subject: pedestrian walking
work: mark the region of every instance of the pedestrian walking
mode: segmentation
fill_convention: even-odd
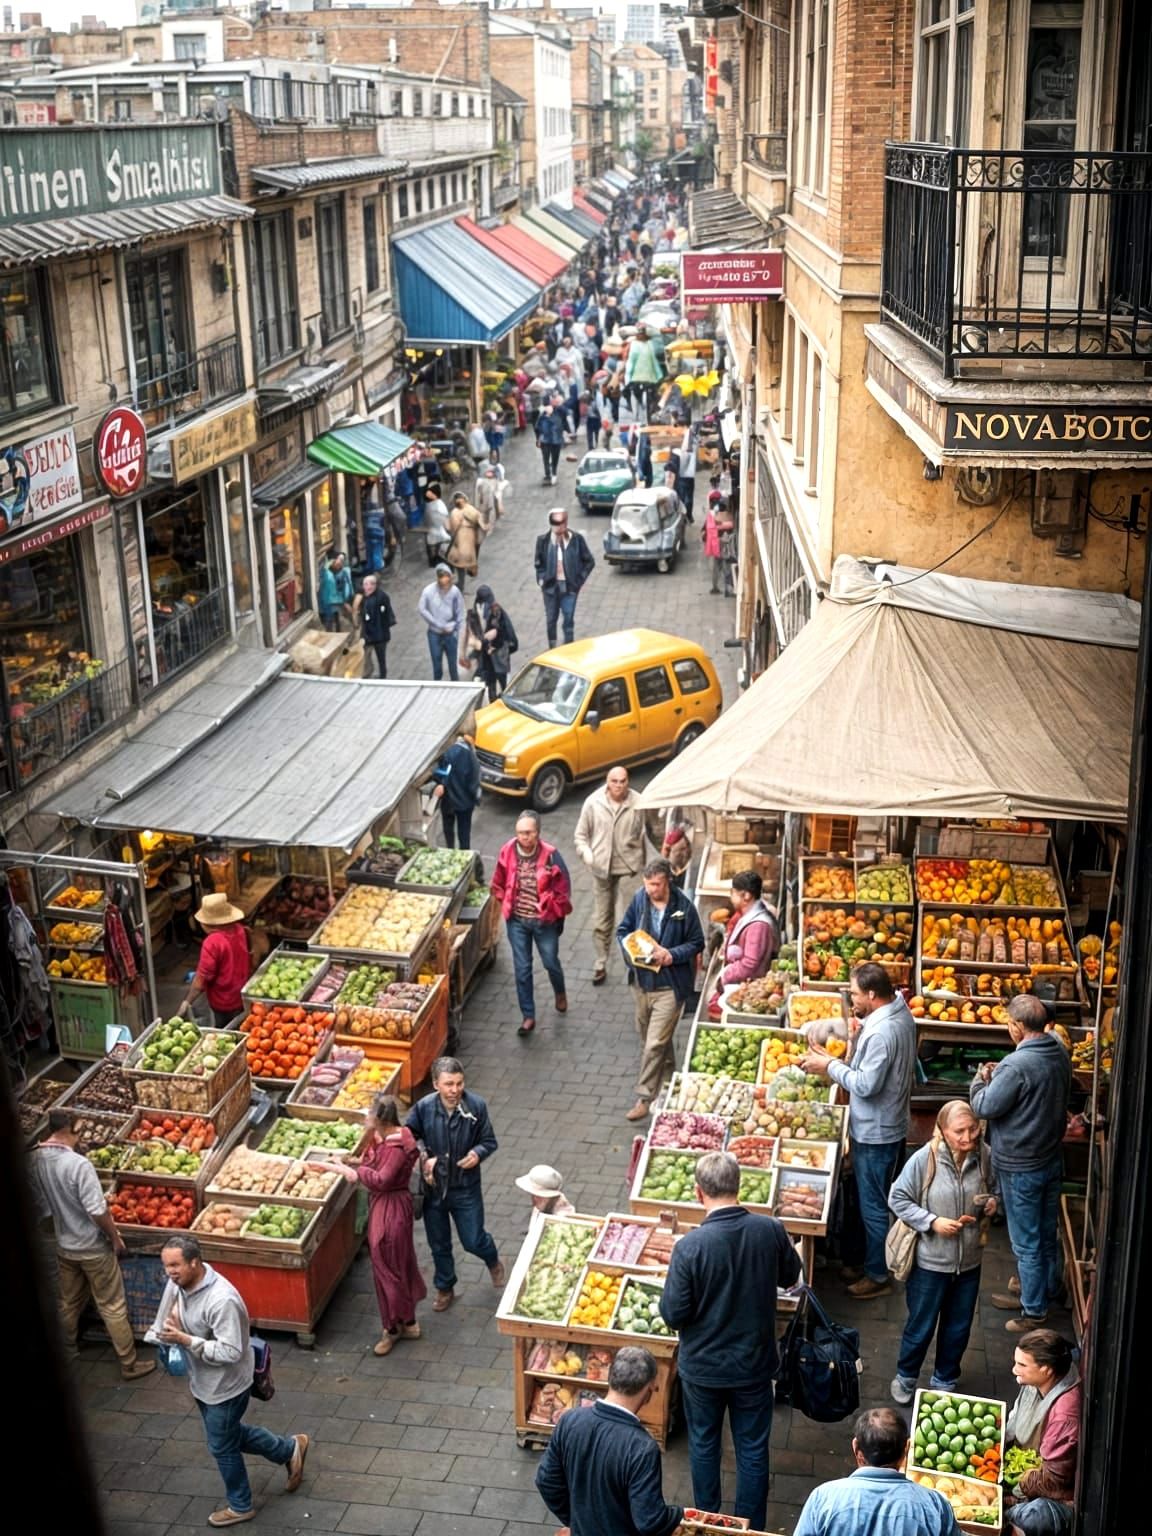
[[[563,1414],[556,1424],[536,1475],[535,1484],[547,1508],[572,1536],[672,1536],[683,1521],[684,1509],[665,1503],[662,1488],[662,1455],[656,1442],[638,1416],[654,1395],[658,1369],[654,1357],[641,1346],[626,1346],[616,1351],[609,1369],[607,1393],[582,1412]]]
[[[354,618],[358,618],[365,647],[372,652],[375,660],[377,678],[387,679],[387,648],[396,618],[390,599],[374,573],[364,577],[361,594],[357,596],[353,609]]]
[[[1050,1303],[1059,1298],[1063,1288],[1063,1261],[1059,1227],[1059,1202],[1063,1173],[1062,1145],[1067,1126],[1067,1108],[1072,1083],[1069,1052],[1055,1035],[1046,1033],[1048,1017],[1044,1003],[1036,997],[1020,996],[1008,1003],[1009,1032],[1016,1048],[1000,1065],[983,1064],[970,1087],[972,1111],[988,1122],[992,1164],[998,1177],[1012,1248],[1017,1261],[1019,1294],[993,1294],[992,1305],[1019,1313],[1004,1324],[1010,1332],[1027,1332],[1045,1321]]]
[[[203,1420],[208,1448],[216,1461],[226,1490],[227,1505],[208,1516],[208,1525],[220,1528],[254,1519],[253,1497],[244,1458],[251,1454],[287,1468],[286,1492],[295,1492],[302,1480],[310,1436],[301,1433],[285,1436],[243,1422],[252,1392],[255,1366],[247,1307],[236,1288],[203,1259],[198,1240],[189,1233],[168,1236],[160,1254],[167,1280],[154,1323],[145,1336],[147,1343],[181,1350],[189,1387]]]
[[[510,618],[502,606],[495,599],[490,586],[483,584],[477,587],[474,603],[467,611],[462,639],[460,665],[467,669],[475,666],[477,678],[485,683],[491,703],[506,689],[510,669],[511,657],[518,649],[518,638]]]
[[[484,428],[485,438],[489,452],[500,453],[504,446],[506,434],[505,423],[505,416],[502,410],[492,407],[485,413]]]
[[[664,377],[664,368],[657,348],[646,326],[637,325],[636,334],[629,344],[625,365],[625,383],[638,419],[645,422],[651,420],[652,403],[658,388]]]
[[[555,484],[565,432],[564,414],[552,404],[550,397],[537,415],[535,426],[536,439],[542,455],[544,474],[543,483],[548,486]]]
[[[498,857],[491,884],[491,895],[501,906],[513,958],[518,1003],[522,1020],[518,1033],[522,1038],[536,1030],[533,972],[533,949],[534,945],[553,988],[556,1011],[564,1015],[568,1009],[565,980],[557,952],[565,918],[572,911],[570,874],[559,851],[540,837],[540,818],[535,811],[525,810],[517,819],[514,838],[505,843]]]
[[[609,770],[605,783],[590,794],[584,802],[575,830],[574,843],[577,852],[593,877],[595,893],[593,936],[595,960],[592,978],[593,985],[601,985],[606,977],[609,952],[617,922],[617,899],[622,880],[634,881],[644,864],[645,844],[645,822],[638,794],[631,789],[627,769],[618,765]]]
[[[96,1307],[116,1353],[123,1380],[137,1381],[155,1370],[155,1361],[138,1359],[132,1327],[129,1320],[120,1263],[126,1247],[112,1217],[95,1166],[78,1151],[77,1114],[65,1108],[53,1108],[48,1115],[48,1136],[35,1148],[30,1157],[32,1189],[39,1218],[52,1226],[58,1283],[59,1314],[67,1359],[77,1358],[77,1332],[80,1318],[90,1298]]]
[[[414,1210],[410,1187],[412,1171],[420,1156],[413,1131],[400,1123],[400,1101],[389,1095],[377,1095],[365,1116],[366,1140],[357,1159],[314,1164],[364,1187],[368,1194],[367,1242],[382,1327],[381,1338],[373,1345],[373,1353],[380,1358],[390,1353],[398,1339],[419,1339],[422,1333],[415,1314],[418,1303],[428,1295],[418,1264],[414,1244]]]
[[[603,419],[598,394],[593,392],[586,392],[583,399],[585,413],[584,420],[588,452],[594,450],[598,443]]]
[[[489,532],[501,515],[501,494],[502,484],[496,472],[496,466],[486,463],[476,481],[473,502]]]
[[[853,1017],[862,1024],[849,1062],[835,1060],[821,1046],[811,1045],[803,1063],[806,1071],[828,1076],[850,1094],[849,1125],[852,1165],[864,1234],[863,1271],[859,1274],[851,1264],[845,1270],[849,1293],[859,1299],[871,1299],[891,1291],[885,1248],[890,1220],[888,1196],[905,1151],[911,1092],[915,1074],[916,1024],[902,996],[896,994],[888,971],[871,961],[855,968],[850,977],[850,998]]]
[[[643,870],[643,887],[634,895],[616,931],[633,989],[634,1017],[642,1048],[635,1103],[626,1116],[633,1122],[647,1117],[651,1101],[671,1074],[675,1062],[673,1039],[684,1005],[695,989],[694,964],[704,948],[704,936],[695,905],[673,881],[672,866],[664,859],[654,859]]]
[[[776,1300],[778,1289],[794,1286],[801,1274],[800,1259],[781,1221],[749,1212],[739,1203],[741,1169],[731,1152],[712,1152],[699,1159],[696,1166],[696,1193],[706,1212],[704,1221],[679,1239],[673,1249],[660,1302],[661,1316],[679,1335],[678,1370],[688,1432],[694,1503],[703,1510],[721,1509],[721,1436],[727,1414],[736,1460],[735,1513],[757,1530],[765,1529],[769,1473],[769,1448],[778,1353],[776,1342]]]
[[[685,429],[679,452],[678,475],[678,494],[685,508],[688,522],[694,523],[693,508],[697,462],[696,427],[688,425]]]
[[[452,1226],[464,1250],[480,1259],[486,1265],[494,1287],[503,1288],[506,1274],[495,1243],[486,1229],[480,1166],[496,1152],[498,1146],[485,1100],[466,1091],[463,1067],[456,1058],[440,1057],[432,1064],[431,1075],[433,1091],[414,1104],[405,1124],[418,1143],[421,1169],[426,1188],[423,1217],[426,1235],[434,1263],[434,1312],[444,1311],[454,1302],[457,1279],[452,1243]]]
[[[323,627],[330,632],[338,632],[342,626],[342,618],[350,617],[353,598],[353,585],[343,552],[338,551],[329,555],[322,563],[318,592],[318,607]]]
[[[485,460],[490,447],[487,437],[484,424],[480,422],[474,422],[470,425],[466,438],[467,450],[475,462],[479,463]]]
[[[801,1512],[794,1536],[957,1536],[958,1530],[952,1506],[943,1494],[915,1483],[903,1471],[909,1439],[907,1424],[899,1413],[887,1407],[867,1410],[856,1419],[852,1448],[857,1468],[847,1477],[823,1483],[811,1492]]]
[[[716,500],[710,495],[703,530],[704,553],[709,565],[711,577],[710,593],[717,594],[721,591],[721,578],[725,597],[731,594],[731,581],[732,565],[726,546],[732,535],[734,526],[729,513],[727,500],[718,494]]]
[[[431,485],[425,492],[423,522],[426,550],[429,567],[434,567],[443,560],[452,539],[448,529],[450,512],[437,487]]]
[[[453,499],[453,506],[447,526],[451,541],[445,560],[453,569],[459,590],[464,592],[466,576],[476,577],[478,570],[478,553],[480,545],[487,531],[487,526],[482,515],[463,493],[457,493]]]
[[[891,1391],[894,1401],[905,1406],[912,1403],[920,1372],[932,1340],[936,1336],[935,1367],[929,1384],[932,1391],[953,1392],[958,1382],[977,1306],[987,1222],[997,1210],[995,1178],[979,1121],[965,1100],[951,1100],[940,1109],[932,1139],[909,1159],[890,1191],[889,1206],[896,1218],[917,1233],[913,1267],[906,1281],[905,1296],[908,1311]]]
[[[537,581],[543,596],[548,644],[550,648],[556,646],[558,622],[562,621],[564,642],[571,643],[575,636],[575,613],[578,596],[594,569],[596,562],[583,535],[569,530],[567,510],[554,507],[549,513],[549,531],[536,539],[534,564]]]
[[[471,849],[471,821],[480,795],[480,769],[471,738],[464,733],[441,754],[433,773],[435,784],[434,793],[439,802],[446,848]]]
[[[427,626],[433,680],[441,681],[445,663],[452,681],[458,681],[458,642],[464,619],[464,600],[455,582],[452,568],[444,562],[435,566],[435,579],[422,590],[418,608],[419,615]]]

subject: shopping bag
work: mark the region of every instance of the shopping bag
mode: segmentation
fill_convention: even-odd
[[[885,1248],[887,1268],[894,1279],[903,1284],[908,1278],[914,1268],[920,1233],[898,1218],[893,1224],[886,1239]]]
[[[275,1386],[272,1373],[272,1360],[270,1347],[266,1341],[256,1336],[250,1336],[250,1342],[254,1357],[254,1371],[251,1395],[261,1401],[269,1401],[275,1396]]]
[[[858,1411],[860,1400],[859,1378],[862,1371],[858,1331],[832,1322],[809,1287],[798,1287],[799,1306],[785,1333],[776,1385],[777,1403],[790,1405],[817,1422],[828,1423],[839,1421]]]
[[[174,1377],[186,1377],[188,1373],[188,1366],[186,1354],[182,1346],[178,1344],[159,1344],[157,1348],[157,1362],[163,1372]]]

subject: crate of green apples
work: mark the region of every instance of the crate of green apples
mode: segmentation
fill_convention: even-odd
[[[417,852],[396,877],[396,887],[400,890],[419,891],[441,895],[470,878],[475,867],[475,854],[470,850],[426,847]]]
[[[660,1314],[661,1287],[629,1278],[622,1288],[612,1326],[614,1331],[667,1339],[675,1338],[675,1331],[666,1324]]]
[[[911,1454],[911,1466],[925,1471],[958,1474],[988,1482],[999,1481],[1003,1474],[1004,1426],[1007,1410],[1004,1402],[954,1392],[950,1393],[922,1390],[917,1393],[914,1409]]]
[[[697,1205],[695,1175],[699,1153],[680,1152],[656,1149],[649,1147],[638,1171],[634,1198],[661,1204]]]
[[[277,1120],[259,1148],[260,1153],[273,1156],[280,1155],[299,1160],[311,1147],[323,1147],[341,1151],[353,1151],[364,1135],[363,1125],[337,1121],[323,1121],[301,1120],[285,1117]]]
[[[737,1027],[699,1026],[693,1036],[689,1060],[689,1072],[724,1075],[753,1084],[757,1080],[762,1044],[773,1032],[766,1029]]]
[[[205,1156],[198,1152],[187,1151],[160,1140],[138,1144],[132,1147],[129,1156],[121,1166],[127,1171],[135,1173],[147,1173],[154,1182],[178,1182],[182,1184],[194,1183],[205,1163]]]
[[[543,1322],[562,1323],[567,1317],[585,1264],[599,1234],[599,1226],[564,1220],[553,1220],[546,1223],[536,1246],[515,1307],[516,1315]]]
[[[246,1241],[254,1240],[264,1244],[276,1244],[294,1249],[299,1247],[309,1226],[317,1213],[299,1206],[279,1203],[268,1203],[259,1205],[243,1223],[241,1235]]]
[[[296,1003],[302,1000],[318,978],[326,962],[323,957],[278,949],[264,963],[243,987],[242,994],[246,1001],[268,1001],[282,1003]]]

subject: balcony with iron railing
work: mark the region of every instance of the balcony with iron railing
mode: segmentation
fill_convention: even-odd
[[[1152,373],[1152,154],[1085,151],[953,149],[895,142],[886,146],[880,310],[883,319],[913,338],[937,360],[945,376],[1021,373],[1051,359],[1047,373],[1056,378],[1142,377]]]
[[[140,411],[165,413],[174,420],[186,417],[243,392],[245,388],[243,356],[239,338],[230,337],[210,344],[194,352],[148,357],[137,360],[133,402]]]
[[[17,790],[59,765],[101,731],[124,720],[133,708],[132,661],[129,657],[67,687],[55,697],[42,703],[10,706],[12,717],[7,731],[12,788]]]

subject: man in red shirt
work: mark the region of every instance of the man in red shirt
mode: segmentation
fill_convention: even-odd
[[[243,924],[244,913],[230,903],[225,893],[214,893],[205,896],[194,918],[206,932],[198,967],[187,995],[179,1010],[180,1016],[187,1016],[201,993],[206,995],[217,1028],[226,1028],[244,1008],[241,990],[252,972],[247,937]]]

